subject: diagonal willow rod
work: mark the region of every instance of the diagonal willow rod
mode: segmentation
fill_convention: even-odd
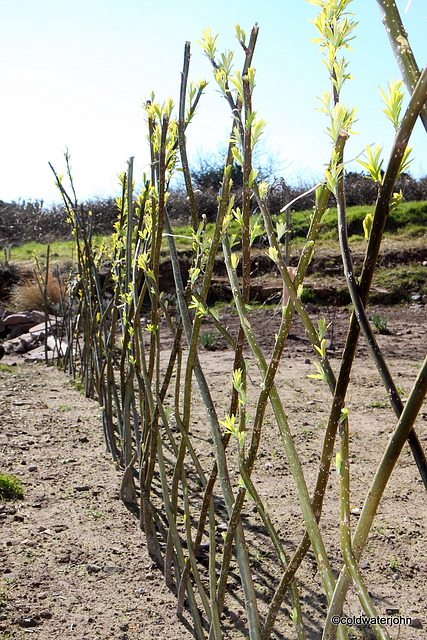
[[[418,374],[396,427],[385,450],[365,499],[361,514],[354,534],[352,544],[354,555],[357,561],[360,559],[379,504],[396,463],[406,442],[409,433],[422,406],[427,393],[427,355]],[[350,584],[350,578],[346,566],[343,566],[337,582],[333,600],[334,606],[330,608],[324,632],[323,640],[331,640],[335,637],[332,625],[332,617],[341,607]]]
[[[331,596],[331,586],[333,590],[334,582],[328,559],[312,508],[300,462],[294,446],[293,440],[288,427],[286,418],[280,398],[274,384],[270,391],[270,399],[278,424],[293,476],[298,489],[298,495],[304,518],[316,556],[328,600]],[[267,370],[267,365],[252,329],[250,322],[247,317],[235,270],[232,265],[230,244],[227,236],[224,233],[222,243],[227,271],[240,320],[245,332],[246,337],[258,367],[264,379]]]
[[[408,91],[412,95],[419,80],[421,74],[409,42],[408,35],[403,25],[395,0],[377,0],[382,16],[382,20],[389,38],[391,47],[395,56]],[[427,132],[427,106],[424,106],[419,114],[424,126]]]
[[[386,195],[390,196],[412,129],[427,96],[427,70],[424,70],[415,90],[396,137],[395,143],[379,197],[375,213],[373,226],[367,251],[367,255],[360,280],[360,289],[353,291],[354,301],[359,309],[359,314],[363,323],[363,310],[366,303],[363,294],[362,283],[366,281],[365,265],[369,263],[367,257],[373,257],[369,255],[369,247],[374,246],[378,252],[385,220],[384,213],[388,212],[388,199]],[[324,638],[334,637],[331,625],[331,619],[336,612],[341,610],[346,592],[341,583],[340,589],[334,596],[333,603],[328,612],[327,624],[325,627]],[[425,471],[421,461],[416,456],[416,461],[425,485]],[[409,443],[414,443],[414,429],[410,429],[408,433],[408,439]],[[348,343],[356,315],[353,314],[347,341]],[[394,464],[391,460],[390,475]],[[373,236],[378,244],[374,245]],[[424,455],[421,448],[422,457]],[[366,535],[368,535],[369,527]],[[343,365],[340,374],[343,369]]]
[[[197,355],[194,361],[194,370],[210,425],[215,448],[221,487],[228,511],[231,513],[234,502],[234,497],[231,486],[227,463],[225,455],[219,423],[206,379],[201,368]],[[242,585],[245,597],[245,605],[248,618],[249,631],[251,640],[259,640],[261,636],[258,608],[254,589],[244,537],[242,523],[238,524],[235,535],[236,552],[242,579]],[[184,289],[182,281],[176,247],[173,241],[171,224],[165,210],[165,227],[167,234],[179,306],[185,334],[190,347],[192,336],[191,325],[188,310],[185,304]]]

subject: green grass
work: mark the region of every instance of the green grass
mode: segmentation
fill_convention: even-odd
[[[0,473],[0,501],[11,500],[16,500],[23,497],[24,491],[22,485],[18,479],[11,475],[7,474]]]
[[[204,349],[209,350],[216,350],[218,344],[218,340],[217,336],[214,332],[210,331],[205,331],[207,332],[203,332],[200,336],[200,342]]]
[[[388,319],[387,315],[383,314],[375,314],[371,319],[374,326],[375,331],[379,333],[380,334],[385,335],[390,333],[391,332],[387,329]]]
[[[423,237],[425,234],[425,229],[427,222],[427,201],[420,201],[418,202],[408,202],[400,204],[395,211],[391,212],[388,217],[385,229],[385,233],[398,234],[404,233],[408,237]],[[363,228],[363,220],[368,213],[374,213],[374,207],[369,205],[349,207],[347,211],[348,231],[349,236],[360,236],[362,239],[364,235]],[[321,235],[326,238],[338,239],[337,218],[337,208],[331,208],[325,215],[322,222]],[[293,235],[301,237],[305,237],[309,227],[311,211],[304,211],[300,212],[292,212],[292,221]]]
[[[425,228],[427,224],[427,201],[403,203],[389,215],[385,230],[385,237],[390,240],[389,244],[406,242],[410,243],[417,238],[422,239],[425,235]],[[363,253],[366,246],[363,230],[363,220],[368,213],[373,213],[374,206],[361,206],[349,207],[347,213],[350,241],[354,250],[358,250],[358,242]],[[316,247],[316,251],[338,251],[337,208],[331,208],[324,216],[319,238]],[[25,262],[33,259],[36,254],[41,264],[45,262],[47,246],[40,243],[32,242],[11,249],[10,262]],[[310,222],[311,210],[291,213],[292,227],[292,250],[299,249],[308,230]],[[50,243],[50,254],[51,264],[75,262],[75,247],[73,239]],[[193,243],[191,226],[175,226],[173,230],[178,251],[182,252],[191,251]],[[240,230],[237,221],[232,221],[229,226],[229,231],[231,235],[235,234],[238,241],[240,237]],[[109,244],[109,236],[95,236],[94,241],[97,248],[103,243]],[[169,257],[167,238],[163,237],[162,252],[163,257]],[[213,237],[214,223],[208,223],[206,229],[206,237]],[[260,218],[258,214],[252,217],[252,223]],[[276,218],[284,220],[284,214]]]
[[[369,405],[369,407],[376,408],[385,408],[389,405],[388,401],[375,401]]]
[[[21,246],[11,248],[10,262],[24,262],[32,259],[36,255],[41,262],[45,259],[47,250],[47,245],[35,242],[30,242]],[[50,260],[63,262],[68,261],[73,262],[75,259],[75,247],[74,240],[65,240],[51,243],[50,248]]]
[[[404,300],[409,298],[410,294],[417,293],[427,295],[427,271],[425,267],[419,264],[413,265],[400,265],[396,266],[391,269],[378,269],[374,278],[374,285],[387,288],[394,295],[399,296]]]
[[[11,263],[33,261],[35,255],[42,266],[46,261],[47,249],[48,245],[36,242],[30,242],[20,246],[14,247],[10,250],[10,256],[9,260]],[[75,240],[63,240],[50,243],[50,261],[51,267],[57,264],[69,263],[74,264],[76,260]],[[103,236],[99,235],[94,237],[94,245],[97,249],[104,243],[109,244],[109,236]]]
[[[0,363],[0,372],[16,374],[17,372],[17,368],[16,366],[14,367],[9,365],[3,364],[5,363]]]

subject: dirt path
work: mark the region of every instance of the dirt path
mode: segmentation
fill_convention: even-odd
[[[105,451],[99,406],[79,393],[64,373],[43,365],[19,364],[10,371],[0,371],[0,469],[18,475],[25,487],[25,498],[17,503],[0,503],[0,637],[16,640],[28,639],[185,640],[194,637],[176,616],[174,595],[166,588],[161,575],[148,556],[136,518],[120,502],[118,492],[121,477]],[[377,608],[384,615],[402,614],[412,618],[414,626],[401,628],[401,640],[425,639],[427,623],[427,529],[426,496],[408,448],[404,450],[374,524],[361,568]],[[327,390],[315,381],[307,382],[307,374],[313,371],[313,354],[300,325],[296,321],[278,376],[278,386],[290,418],[295,440],[311,492],[321,445],[329,398]],[[360,507],[375,467],[395,422],[365,345],[361,344],[347,400],[351,414],[352,484],[354,508]],[[271,416],[267,414],[262,448],[253,478],[289,551],[296,547],[304,528],[290,471]],[[391,335],[378,337],[400,388],[407,395],[426,349],[427,309],[422,306],[387,310]],[[278,580],[277,563],[256,514],[248,503],[243,515],[258,596],[264,613]],[[300,574],[300,590],[303,606],[310,607],[308,639],[319,640],[326,605],[313,556],[309,554]],[[229,399],[231,350],[201,353],[202,367],[207,371],[218,410],[227,412]],[[337,477],[333,471],[321,524],[335,572],[341,567],[336,508]],[[227,601],[225,625],[232,639],[247,637],[237,578]],[[334,324],[332,363],[336,371],[349,319],[347,309],[327,311]],[[194,440],[200,454],[211,461],[211,446],[203,409],[196,408],[192,416]],[[267,352],[273,343],[278,317],[270,310],[257,313],[256,333]],[[274,638],[293,639],[289,601],[285,601]],[[427,449],[427,410],[424,406],[416,425],[423,446]],[[360,607],[354,593],[349,599],[348,614],[359,615]],[[256,369],[252,364],[249,371],[253,392],[260,386]],[[353,630],[352,638],[370,638],[369,631]],[[226,319],[232,333],[238,320],[232,314]],[[230,468],[237,485],[237,466],[230,457]],[[397,628],[390,628],[391,638],[397,638]]]
[[[22,365],[17,368],[16,374],[0,373],[1,469],[18,475],[25,487],[25,497],[21,502],[0,504],[0,562],[2,573],[0,592],[0,637],[22,640],[24,631],[26,638],[45,640],[56,638],[134,640],[161,638],[181,640],[193,637],[176,618],[174,596],[164,585],[161,576],[148,557],[143,536],[134,516],[126,510],[119,498],[120,477],[104,448],[99,406],[77,392],[66,375],[55,368],[48,368],[43,365]]]

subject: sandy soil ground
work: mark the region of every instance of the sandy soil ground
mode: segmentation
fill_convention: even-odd
[[[149,558],[137,520],[119,500],[120,474],[105,451],[99,406],[79,393],[66,375],[52,366],[19,363],[9,371],[0,371],[0,470],[19,476],[26,490],[23,500],[0,504],[0,637],[12,640],[33,639],[185,640],[192,637],[190,620],[177,620],[174,594],[165,587],[161,574]],[[419,640],[426,637],[427,619],[427,497],[408,447],[399,460],[374,523],[361,566],[368,588],[381,616],[400,614],[412,618],[412,625],[400,628],[400,639]],[[312,350],[298,321],[294,322],[277,381],[311,492],[313,488],[328,410],[329,392],[319,381],[306,379],[314,371]],[[355,509],[361,505],[382,452],[396,421],[366,346],[361,341],[347,399],[351,420],[352,501]],[[266,414],[263,441],[253,477],[288,552],[296,548],[304,529],[297,494],[273,416]],[[374,311],[387,314],[391,334],[378,337],[403,397],[408,394],[427,347],[427,307],[413,306]],[[243,517],[262,616],[265,612],[280,576],[277,560],[250,501],[246,502]],[[298,574],[301,600],[307,615],[307,638],[320,640],[326,603],[313,554],[309,553]],[[232,355],[231,350],[203,351],[200,357],[219,411],[228,412]],[[332,470],[321,525],[334,573],[341,568],[337,510],[338,475]],[[237,572],[232,571],[224,619],[225,638],[248,638]],[[207,469],[212,461],[212,446],[203,408],[196,406],[192,418],[193,443]],[[333,322],[331,361],[336,372],[350,314],[346,309],[332,309],[320,314]],[[280,317],[271,309],[256,312],[255,330],[266,353],[271,349]],[[290,602],[285,599],[273,638],[294,639]],[[420,440],[427,449],[427,408],[425,404],[415,424]],[[254,364],[250,364],[248,394],[254,397],[261,381]],[[358,616],[362,608],[352,592],[345,613]],[[371,630],[361,627],[350,630],[350,638],[372,638]],[[233,334],[237,328],[237,318],[224,310],[226,322]],[[237,460],[230,449],[230,469],[237,485]],[[225,514],[220,494],[216,502],[218,521]],[[389,627],[390,636],[397,639],[398,627]]]

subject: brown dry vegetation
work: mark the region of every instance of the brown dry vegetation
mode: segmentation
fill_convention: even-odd
[[[13,287],[9,302],[10,307],[17,311],[29,311],[36,310],[51,313],[59,310],[61,302],[66,295],[66,286],[58,277],[49,272],[46,284],[38,278],[25,278],[18,284]]]

